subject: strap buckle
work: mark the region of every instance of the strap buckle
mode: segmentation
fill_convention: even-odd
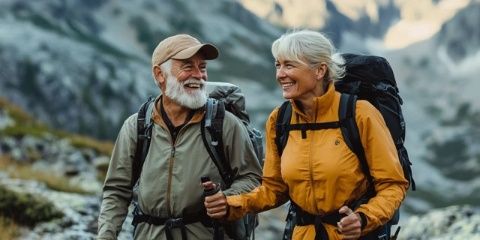
[[[170,229],[182,227],[184,226],[183,218],[170,218],[172,219],[168,219],[165,223],[165,227],[169,228]]]

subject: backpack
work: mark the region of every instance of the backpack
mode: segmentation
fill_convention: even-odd
[[[226,186],[221,186],[226,188],[230,187],[238,171],[236,168],[232,169],[230,162],[224,151],[223,138],[223,123],[226,110],[234,114],[243,124],[247,130],[251,142],[260,165],[263,166],[264,151],[263,150],[263,137],[260,131],[254,128],[250,123],[249,116],[245,108],[245,101],[244,96],[239,87],[229,83],[207,82],[207,91],[209,94],[205,107],[205,115],[201,122],[201,135],[206,149],[217,168]],[[153,109],[155,99],[151,96],[140,108],[138,112],[137,125],[137,142],[135,155],[132,164],[132,189],[137,182],[140,176],[143,164],[149,149],[153,125],[153,121],[151,121],[151,113]],[[225,231],[232,239],[250,239],[250,235],[254,238],[254,230],[258,223],[258,216],[255,214],[247,214],[244,218],[234,222],[230,222],[222,225]]]
[[[411,169],[411,163],[404,145],[406,127],[401,108],[403,102],[399,94],[393,72],[387,60],[382,57],[351,54],[341,54],[345,60],[346,74],[340,81],[335,82],[335,89],[342,93],[339,108],[339,122],[317,123],[314,129],[340,128],[345,142],[360,161],[360,166],[369,183],[368,192],[349,207],[353,209],[366,202],[376,194],[363,148],[360,139],[360,134],[355,119],[356,103],[357,99],[367,100],[379,110],[383,117],[394,141],[405,177],[410,183],[412,190],[416,188]],[[280,106],[276,126],[276,144],[280,157],[288,140],[288,132],[294,130],[305,130],[289,124],[292,110],[290,102],[286,101]],[[390,229],[392,225],[398,224],[399,218],[398,208],[389,222],[361,239],[390,239]],[[291,239],[291,235],[296,224],[296,207],[291,203],[288,213],[283,239]],[[399,227],[393,236],[398,235]]]

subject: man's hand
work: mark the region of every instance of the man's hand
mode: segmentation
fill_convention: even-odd
[[[344,214],[348,215],[344,217],[337,223],[338,229],[338,231],[343,235],[343,239],[357,239],[360,237],[361,233],[361,218],[358,213],[354,213],[349,207],[345,206],[344,206],[340,208],[339,212],[340,214]]]
[[[226,217],[227,213],[227,209],[228,207],[226,198],[222,191],[221,190],[216,193],[210,196],[206,196],[205,199],[204,204],[207,211],[207,215],[212,218],[221,219]],[[206,182],[202,184],[205,189],[212,189],[216,188],[216,186],[213,182],[209,181]]]

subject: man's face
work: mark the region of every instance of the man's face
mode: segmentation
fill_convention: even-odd
[[[206,62],[201,55],[197,54],[190,58],[183,60],[178,60],[172,59],[172,62],[170,72],[165,72],[166,77],[166,85],[164,93],[165,95],[181,105],[193,109],[197,109],[201,107],[206,103],[207,97],[205,83],[207,79]]]

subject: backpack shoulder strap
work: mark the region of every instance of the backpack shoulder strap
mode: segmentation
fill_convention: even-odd
[[[288,126],[289,126],[292,113],[292,107],[290,103],[290,101],[285,101],[280,107],[278,113],[276,121],[276,136],[275,141],[277,148],[277,149],[279,156],[281,156],[286,145],[288,140],[289,131],[288,130]]]
[[[205,115],[201,123],[201,133],[204,144],[210,156],[217,168],[222,178],[225,183],[227,188],[230,187],[233,182],[233,177],[235,173],[231,166],[227,156],[226,155],[224,150],[223,137],[223,123],[225,116],[225,106],[223,102],[212,98],[208,98],[206,105],[206,110]]]
[[[355,118],[357,96],[343,93],[342,92],[341,96],[339,108],[339,119],[341,123],[341,130],[344,140],[348,146],[357,157],[359,159],[361,168],[367,179],[371,188],[373,188],[373,179],[370,173],[363,146],[362,145],[359,130]]]
[[[131,185],[133,189],[133,187],[139,179],[140,175],[143,165],[145,159],[150,145],[153,124],[151,121],[151,113],[154,106],[155,98],[149,97],[147,101],[142,104],[138,112],[137,121],[137,138],[136,149],[134,157],[132,164],[132,172]]]

